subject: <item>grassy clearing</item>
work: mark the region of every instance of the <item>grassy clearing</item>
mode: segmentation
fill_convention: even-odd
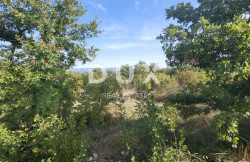
[[[122,133],[124,125],[120,119],[120,113],[119,109],[116,105],[112,104],[108,106],[106,126],[102,127],[96,127],[90,130],[91,141],[90,146],[88,151],[89,161],[129,161],[132,153],[137,155],[143,157],[149,152],[146,139],[147,133],[142,122],[141,122],[140,118],[136,112],[136,106],[138,102],[136,99],[127,97],[122,105],[124,108],[124,117],[127,122],[126,127],[132,130],[129,135],[126,140],[129,144],[128,145],[132,146],[129,151],[126,147],[126,143],[124,145]],[[239,156],[236,158],[243,158],[247,159],[249,148],[249,146],[246,147],[245,143],[242,143],[241,147],[233,152],[230,149],[230,144],[226,142],[219,140],[216,134],[216,127],[213,121],[214,117],[220,114],[220,111],[212,111],[208,114],[195,115],[187,119],[183,119],[179,116],[177,120],[178,125],[178,129],[184,128],[185,132],[185,143],[193,154],[198,156],[200,155],[207,156],[208,161],[233,160],[235,156]],[[239,131],[243,131],[250,130],[250,121],[244,118],[240,121]],[[122,92],[128,96],[132,96],[135,92],[134,90],[125,90]],[[244,132],[244,139],[249,139],[250,132]],[[156,105],[161,106],[163,102],[157,102]],[[97,158],[93,158],[95,153],[99,156]],[[199,107],[205,106],[203,104]],[[133,131],[135,130],[141,130],[139,131]]]

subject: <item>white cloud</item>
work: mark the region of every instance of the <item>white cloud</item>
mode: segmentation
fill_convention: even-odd
[[[149,24],[145,24],[141,30],[139,38],[141,40],[147,40],[145,41],[152,40],[156,40],[156,37],[160,34],[161,28],[158,28],[160,27],[156,24],[150,23]]]
[[[113,31],[122,30],[123,28],[121,25],[117,24],[113,24],[109,26],[105,26],[104,29],[104,31]]]
[[[107,49],[118,50],[129,48],[137,47],[142,46],[141,44],[131,43],[121,43],[117,44],[106,44],[105,46]]]
[[[97,4],[97,7],[106,13],[107,13],[107,9],[100,4]]]
[[[124,24],[122,24],[115,22],[111,22],[113,23],[107,23],[110,25],[104,25],[102,28],[104,31],[101,36],[102,38],[107,39],[117,40],[118,39],[125,39],[130,38],[129,35],[130,37],[128,30]]]
[[[139,4],[140,6],[140,1],[135,1],[135,10],[139,10],[140,9]]]
[[[108,25],[103,27],[104,31],[102,37],[102,38],[106,39],[115,40],[136,40],[147,41],[156,40],[156,38],[160,33],[162,29],[162,27],[155,23],[148,23],[144,24],[141,28],[132,28],[123,24],[116,23],[112,23],[114,24]],[[112,48],[115,49],[116,47]]]
[[[149,36],[142,36],[141,35],[140,40],[145,40],[146,41],[151,40],[155,40],[156,38],[156,36],[151,36],[147,35]]]

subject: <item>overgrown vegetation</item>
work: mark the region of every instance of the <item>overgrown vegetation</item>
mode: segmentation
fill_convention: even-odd
[[[121,67],[121,79],[129,81],[131,68],[134,72],[134,77],[131,82],[119,83],[115,72],[108,71],[107,78],[104,82],[96,84],[89,83],[89,73],[77,73],[66,71],[78,61],[85,63],[93,59],[97,50],[93,48],[88,49],[84,43],[89,38],[96,37],[99,33],[97,20],[82,24],[78,23],[78,18],[86,14],[86,10],[77,0],[58,0],[52,1],[34,0],[30,1],[22,0],[16,0],[10,1],[0,0],[0,40],[6,42],[0,51],[0,161],[152,161],[249,161],[250,145],[250,137],[249,70],[250,32],[249,17],[245,16],[249,10],[250,2],[238,0],[199,0],[200,5],[195,8],[189,3],[181,3],[166,10],[167,19],[177,19],[178,24],[166,27],[158,38],[163,45],[163,50],[166,55],[169,68],[159,69],[154,63],[147,65],[141,61],[132,67],[125,65]],[[159,84],[151,77],[148,82],[143,83],[151,71],[156,76]],[[100,69],[94,69],[94,79],[101,78],[102,73]]]

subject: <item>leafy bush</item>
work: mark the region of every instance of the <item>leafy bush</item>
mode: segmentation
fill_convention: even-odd
[[[86,13],[86,9],[76,0],[64,1],[1,1],[0,10],[1,27],[0,30],[0,40],[7,42],[0,48],[0,95],[1,151],[0,156],[6,161],[38,161],[45,160],[64,161],[66,160],[71,161],[84,154],[86,147],[81,148],[80,145],[86,141],[84,140],[79,141],[83,132],[75,132],[75,121],[72,117],[72,108],[76,101],[76,93],[78,90],[78,81],[66,71],[78,61],[85,63],[93,58],[97,49],[88,50],[85,45],[85,40],[92,37],[96,37],[98,33],[96,19],[87,23],[79,23],[78,19]]]
[[[87,136],[83,130],[79,133],[75,131],[73,127],[69,125],[61,119],[56,116],[58,115],[52,115],[44,119],[38,115],[36,115],[33,126],[35,127],[32,131],[31,136],[32,141],[31,142],[33,159],[45,159],[45,160],[49,159],[55,161],[61,161],[86,160]]]
[[[136,159],[140,161],[144,160],[157,161],[179,160],[180,161],[187,160],[191,160],[191,155],[188,150],[187,146],[184,145],[184,141],[185,139],[183,135],[183,131],[177,129],[177,123],[178,112],[175,106],[169,106],[166,102],[163,106],[159,107],[155,105],[153,99],[149,99],[144,102],[138,104],[137,112],[141,118],[145,132],[140,142],[136,140],[127,141],[126,145],[129,150],[132,151],[132,155],[133,159]],[[145,145],[146,149],[142,152],[136,147],[140,147],[133,142],[135,142],[141,145]],[[132,135],[143,131],[139,130],[132,130]],[[131,130],[130,132],[127,136],[131,136]],[[124,132],[128,132],[128,129],[125,129]],[[126,138],[131,139],[132,138]]]
[[[20,152],[22,145],[23,139],[22,139],[17,132],[8,130],[4,124],[1,124],[0,127],[0,159],[4,161],[17,161],[19,158]]]
[[[86,113],[85,114],[87,125],[96,126],[105,123],[104,118],[105,118],[105,114],[107,110],[107,106],[111,103],[115,103],[118,104],[122,97],[120,93],[121,91],[121,86],[117,81],[114,73],[110,72],[108,75],[107,79],[103,82],[98,84],[92,84],[88,83],[88,75],[84,76],[83,77],[83,84],[81,87],[81,92],[78,99],[77,111],[82,111],[80,112]]]

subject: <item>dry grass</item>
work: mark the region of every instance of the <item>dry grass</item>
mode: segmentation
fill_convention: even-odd
[[[103,128],[95,129],[91,131],[91,139],[89,155],[88,157],[93,157],[93,154],[97,154],[99,156],[95,159],[91,160],[92,161],[111,161],[111,160],[115,161],[119,161],[123,159],[121,153],[123,146],[121,142],[120,135],[120,129],[121,131],[120,124],[118,123],[115,125],[111,125],[107,128]]]
[[[132,96],[136,94],[136,91],[133,89],[124,89],[122,90],[123,96],[125,96],[124,100],[125,100],[123,104],[122,105],[124,113],[123,116],[124,114],[125,119],[136,119],[139,117],[135,114],[136,110],[137,100]],[[108,107],[108,112],[114,117],[119,117],[120,113],[120,111],[118,107],[114,104],[110,104]]]
[[[194,131],[205,127],[209,127],[212,123],[213,119],[215,116],[220,114],[220,112],[218,111],[213,111],[208,114],[195,115],[191,117],[185,121],[181,121],[185,127],[188,131]]]
[[[114,104],[110,104],[108,107],[108,112],[106,113],[110,114],[110,117],[108,125],[90,130],[90,135],[91,139],[90,146],[88,153],[88,158],[92,157],[91,161],[125,161],[125,157],[120,153],[125,150],[124,146],[121,141],[121,133],[120,135],[121,127],[121,121],[119,120],[120,112],[119,107]],[[127,97],[122,105],[124,109],[124,114],[125,118],[131,120],[137,118],[136,114],[135,116],[137,100],[133,98]],[[124,96],[131,96],[135,94],[135,90],[131,90],[125,89],[123,92]],[[94,153],[98,155],[97,159],[92,158]]]

